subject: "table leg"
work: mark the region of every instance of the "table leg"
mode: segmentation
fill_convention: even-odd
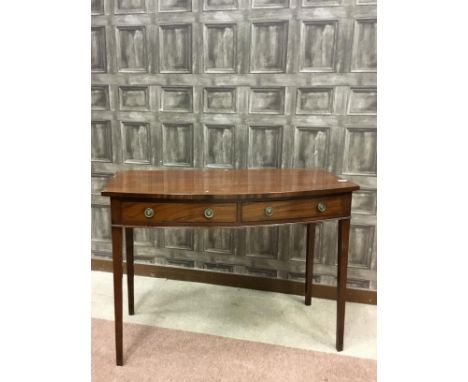
[[[122,252],[122,227],[112,227],[112,245],[113,267],[114,304],[115,328],[116,361],[117,366],[123,366],[123,348],[122,333],[123,329],[122,314],[122,275],[123,271]]]
[[[129,315],[134,315],[134,234],[133,228],[125,228],[126,255],[127,280],[128,298],[128,305]]]
[[[305,305],[311,305],[312,289],[313,267],[314,252],[315,242],[315,231],[316,223],[308,223],[307,226],[307,231],[306,254],[306,265],[305,288]]]
[[[345,318],[345,308],[347,285],[348,248],[349,246],[350,218],[339,220],[338,235],[338,266],[337,289],[337,308],[336,341],[336,347],[337,351],[342,351],[343,349],[344,326]]]

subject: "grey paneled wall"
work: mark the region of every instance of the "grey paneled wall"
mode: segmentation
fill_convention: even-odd
[[[350,254],[349,284],[353,287],[376,289],[376,2],[367,0],[92,0],[91,60],[92,80],[92,249],[94,257],[110,257],[109,201],[99,195],[101,188],[117,169],[136,169],[210,167],[234,168],[247,167],[322,167],[359,183],[363,188],[354,196]],[[155,263],[281,278],[302,280],[304,276],[305,227],[300,225],[241,229],[192,230],[188,229],[136,230],[136,257],[140,262]],[[335,284],[336,264],[336,222],[319,224],[314,281],[325,284]]]

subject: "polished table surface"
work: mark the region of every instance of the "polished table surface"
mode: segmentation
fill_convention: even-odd
[[[315,222],[332,219],[338,220],[337,315],[336,350],[341,351],[343,347],[347,271],[352,192],[359,189],[359,185],[320,169],[181,169],[175,170],[128,171],[119,172],[111,179],[102,191],[102,195],[111,197],[112,251],[113,263],[116,365],[123,365],[122,281],[123,273],[123,237],[125,232],[125,243],[129,314],[134,314],[134,227],[236,227],[290,223],[307,223],[305,284],[304,293],[306,306],[311,304],[314,249],[315,237]]]
[[[126,171],[117,173],[102,191],[102,195],[106,196],[139,197],[147,197],[165,199],[195,199],[199,200],[216,198],[221,199],[266,198],[304,196],[342,193],[357,190],[359,186],[345,179],[341,179],[330,173],[320,169],[186,169],[182,170]]]

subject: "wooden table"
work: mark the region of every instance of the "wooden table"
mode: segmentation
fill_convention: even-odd
[[[311,305],[315,221],[339,219],[338,231],[338,258],[336,348],[340,352],[343,348],[346,286],[352,192],[359,189],[358,185],[319,169],[194,169],[183,170],[127,171],[117,173],[102,191],[102,195],[111,197],[111,208],[116,356],[116,365],[123,365],[122,318],[123,230],[125,233],[129,315],[134,315],[134,288],[133,227],[234,227],[291,223],[307,223],[306,269],[305,284],[305,305]]]

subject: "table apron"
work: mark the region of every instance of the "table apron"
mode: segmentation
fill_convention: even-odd
[[[259,201],[255,200],[226,202],[221,201],[203,202],[170,202],[111,199],[111,218],[113,226],[140,227],[231,227],[257,226],[302,223],[348,218],[351,214],[351,193],[347,194],[289,200],[285,199],[279,200]]]
[[[344,219],[350,219],[351,215],[335,217],[325,219],[321,218],[290,221],[269,221],[263,222],[229,223],[194,223],[190,224],[186,223],[177,223],[133,224],[112,224],[112,227],[155,228],[171,228],[175,227],[184,228],[221,228],[225,227],[234,228],[239,228],[261,226],[289,225],[296,224],[303,224],[335,220],[338,221]]]

